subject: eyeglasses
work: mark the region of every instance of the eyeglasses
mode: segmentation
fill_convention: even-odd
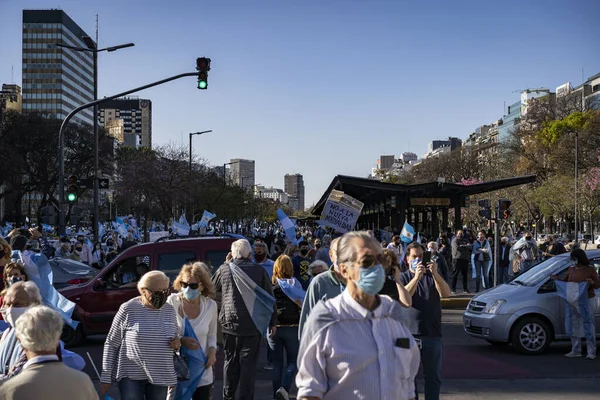
[[[181,282],[181,286],[184,288],[190,287],[189,288],[194,290],[199,288],[199,284],[197,283],[193,283]]]

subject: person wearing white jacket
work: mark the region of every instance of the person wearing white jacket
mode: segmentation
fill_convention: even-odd
[[[197,262],[184,265],[175,281],[172,287],[180,293],[171,294],[166,302],[171,304],[176,311],[179,332],[179,336],[183,336],[185,323],[184,317],[188,319],[198,340],[190,337],[182,337],[181,342],[184,347],[195,350],[201,347],[207,358],[206,369],[202,375],[197,388],[192,398],[194,400],[209,400],[214,380],[213,367],[216,362],[217,340],[217,320],[218,316],[217,305],[210,297],[214,292],[207,266],[203,263]],[[174,388],[170,388],[169,393],[170,400],[174,395]]]

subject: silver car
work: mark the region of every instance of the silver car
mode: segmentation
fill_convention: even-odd
[[[560,298],[556,292],[556,286],[550,275],[565,276],[569,267],[574,265],[568,252],[551,258],[535,266],[509,282],[476,295],[469,303],[463,315],[464,330],[471,336],[483,339],[494,345],[512,344],[516,351],[523,354],[542,354],[553,340],[566,340],[570,338],[565,334],[565,301]],[[585,252],[597,271],[600,267],[600,250],[591,250]],[[600,331],[600,308],[596,307],[595,321],[597,336]],[[600,305],[600,288],[593,299]]]
[[[82,284],[92,279],[100,272],[96,269],[78,261],[62,258],[53,258],[49,260],[53,275],[53,285],[57,290],[72,285]]]

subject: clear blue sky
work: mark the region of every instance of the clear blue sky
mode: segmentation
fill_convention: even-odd
[[[513,91],[531,87],[554,88],[567,81],[580,85],[582,67],[586,78],[600,71],[599,36],[600,1],[596,0],[431,0],[411,1],[347,0],[245,1],[145,0],[62,1],[0,0],[0,82],[11,82],[11,66],[14,66],[14,82],[21,84],[21,38],[22,8],[61,8],[92,36],[94,31],[95,14],[99,14],[101,47],[135,41],[136,47],[100,55],[99,94],[103,97],[178,73],[195,70],[195,57],[206,56],[213,58],[208,91],[198,91],[193,77],[138,93],[153,102],[153,142],[158,145],[174,141],[187,143],[187,132],[210,129],[215,132],[194,138],[194,152],[216,166],[233,158],[256,159],[256,182],[282,188],[284,173],[304,174],[307,206],[318,199],[336,174],[367,176],[380,154],[397,154],[410,150],[423,155],[429,141],[455,135],[463,139],[478,126],[501,118],[504,100],[508,105],[520,99]]]

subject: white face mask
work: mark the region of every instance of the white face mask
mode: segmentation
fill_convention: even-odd
[[[3,316],[5,319],[10,325],[10,326],[14,328],[17,320],[22,315],[28,310],[28,307],[11,307],[7,308],[4,315]]]

